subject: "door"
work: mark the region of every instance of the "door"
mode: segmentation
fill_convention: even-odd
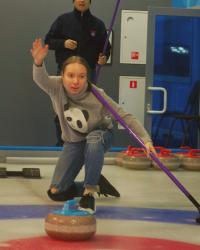
[[[120,76],[119,81],[119,105],[124,108],[123,109],[132,114],[143,124],[144,124],[145,94],[145,77],[129,76]],[[121,128],[121,126],[118,127]]]
[[[164,87],[167,91],[167,108],[165,114],[157,114],[147,115],[146,123],[150,125],[151,134],[155,145],[160,145],[170,147],[179,147],[182,145],[187,145],[193,147],[198,147],[199,137],[198,122],[188,119],[194,116],[199,116],[199,95],[193,93],[200,78],[200,71],[198,67],[200,64],[200,10],[170,9],[156,8],[150,10],[149,14],[148,37],[149,44],[147,50],[147,84],[151,86]],[[153,94],[147,93],[147,105],[150,105],[153,110],[156,110],[163,106],[163,96],[159,91]]]
[[[121,34],[120,63],[141,64],[146,64],[146,60],[147,28],[148,12],[146,11],[124,10],[122,10],[121,19]]]

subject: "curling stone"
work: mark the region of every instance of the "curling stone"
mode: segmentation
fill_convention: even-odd
[[[187,157],[187,155],[192,148],[188,146],[181,146],[179,149],[181,150],[175,153],[172,154],[181,160],[179,161],[183,161],[182,160],[186,155]]]
[[[131,150],[133,149],[133,147],[129,145],[126,151],[122,151],[116,156],[115,160],[115,164],[119,166],[123,166],[122,165],[123,158],[130,154]]]
[[[163,165],[169,169],[170,170],[175,170],[179,168],[180,166],[180,160],[171,153],[171,150],[165,149],[161,149],[161,150],[158,154],[159,161],[160,160],[163,164]],[[155,162],[152,162],[152,167],[153,165],[154,169],[160,170],[160,169]]]
[[[182,158],[181,163],[182,168],[187,169],[185,170],[200,171],[200,150],[196,149],[193,149],[191,150]]]
[[[77,199],[73,199],[66,202],[65,203],[62,209],[63,210],[56,210],[52,212],[49,213],[45,219],[45,230],[48,235],[52,238],[60,240],[70,241],[74,241],[87,240],[94,236],[96,232],[96,221],[95,214],[90,214],[89,212],[80,210],[78,208],[78,201]]]
[[[147,169],[151,167],[151,160],[146,157],[146,154],[145,154],[143,149],[141,148],[134,148],[130,151],[132,152],[128,155],[124,157],[123,156],[122,165],[123,167],[136,170],[143,170]]]

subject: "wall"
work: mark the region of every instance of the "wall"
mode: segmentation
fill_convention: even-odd
[[[72,1],[68,0],[14,0],[0,0],[0,22],[1,26],[0,47],[0,113],[1,120],[0,125],[0,145],[16,145],[39,146],[53,146],[56,142],[55,130],[53,121],[54,115],[49,98],[33,83],[32,76],[32,59],[30,54],[30,50],[32,42],[36,37],[44,37],[54,19],[59,15],[65,12],[73,10]],[[120,75],[128,75],[145,76],[145,65],[119,65],[120,47],[120,21],[121,11],[119,11],[113,30],[113,51],[112,64],[104,67],[101,71],[98,86],[104,88],[108,94],[118,101],[118,83]],[[112,14],[116,0],[92,0],[91,11],[93,14],[103,19],[106,25],[109,26]],[[120,9],[148,10],[148,6],[171,6],[171,0],[123,0],[121,2]],[[116,131],[114,146],[122,146],[130,143],[129,137],[125,131]],[[56,67],[53,52],[50,52],[46,62],[48,70],[50,74],[55,74]]]

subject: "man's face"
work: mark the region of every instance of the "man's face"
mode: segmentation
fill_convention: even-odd
[[[74,6],[78,11],[83,12],[84,12],[89,9],[90,5],[90,0],[74,0]]]

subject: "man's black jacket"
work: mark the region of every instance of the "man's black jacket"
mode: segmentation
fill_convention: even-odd
[[[57,62],[59,68],[61,68],[63,63],[67,58],[71,56],[76,55],[83,57],[88,63],[92,70],[94,70],[98,59],[99,53],[102,53],[105,42],[106,41],[107,33],[104,23],[99,19],[91,14],[90,10],[85,11],[87,12],[82,13],[75,9],[72,12],[64,14],[60,16],[55,20],[45,38],[45,44],[49,44],[49,49],[55,50],[56,63]],[[67,49],[63,46],[66,39],[71,39],[77,41],[77,47],[75,50]],[[107,49],[105,54],[108,58],[110,54],[111,45],[108,43]]]

